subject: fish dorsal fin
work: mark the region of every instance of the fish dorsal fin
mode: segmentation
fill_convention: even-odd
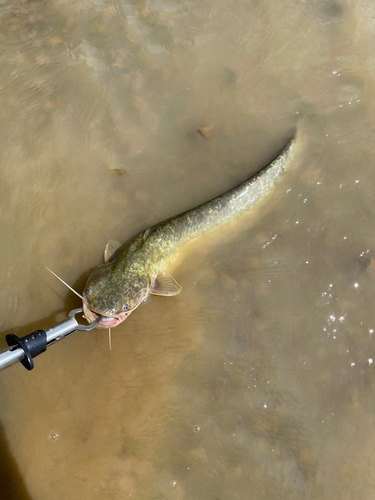
[[[109,240],[105,248],[104,255],[104,262],[106,263],[110,261],[113,255],[118,249],[121,245],[121,243],[115,240],[111,239],[112,240]]]
[[[174,280],[174,278],[165,271],[161,271],[157,277],[155,281],[151,287],[150,293],[154,295],[167,296],[173,296],[179,294],[183,288]]]
[[[143,236],[143,240],[146,241],[147,239],[147,238],[151,232],[151,228],[148,228],[144,231]]]

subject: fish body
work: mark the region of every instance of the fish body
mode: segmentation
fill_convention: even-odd
[[[128,317],[149,294],[171,296],[179,294],[182,288],[166,270],[171,259],[183,245],[204,233],[215,229],[245,212],[267,193],[281,174],[296,142],[294,137],[274,160],[252,177],[228,192],[192,209],[157,224],[136,235],[130,242],[122,246],[113,240],[108,243],[105,252],[105,262],[93,271],[88,280],[83,293],[83,308],[85,316],[90,324],[99,314],[102,318],[98,328],[108,328],[116,326]]]

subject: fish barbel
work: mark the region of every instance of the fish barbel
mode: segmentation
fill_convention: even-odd
[[[130,242],[123,245],[113,240],[108,241],[104,254],[105,263],[97,267],[88,278],[83,294],[83,309],[86,319],[90,324],[100,315],[101,319],[97,328],[112,328],[124,321],[142,302],[148,295],[173,296],[180,293],[181,287],[166,270],[172,258],[180,247],[203,233],[218,227],[240,215],[256,204],[271,188],[282,172],[296,142],[294,137],[276,158],[252,177],[226,193],[194,208],[157,224],[136,235]]]

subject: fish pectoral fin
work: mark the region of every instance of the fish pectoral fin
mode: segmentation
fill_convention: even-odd
[[[157,277],[155,281],[151,287],[150,293],[154,295],[167,296],[173,296],[179,294],[183,288],[175,281],[175,279],[165,271],[161,271]]]
[[[104,261],[105,263],[109,262],[114,253],[116,252],[121,245],[121,243],[115,240],[111,239],[112,240],[109,240],[105,248],[104,255]]]

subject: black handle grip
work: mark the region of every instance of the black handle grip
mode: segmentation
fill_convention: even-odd
[[[6,335],[6,341],[9,346],[17,346],[23,350],[25,355],[24,359],[20,362],[29,370],[33,370],[34,366],[33,358],[47,350],[47,336],[45,331],[41,330],[38,330],[25,336],[20,338],[14,334],[10,334]]]

